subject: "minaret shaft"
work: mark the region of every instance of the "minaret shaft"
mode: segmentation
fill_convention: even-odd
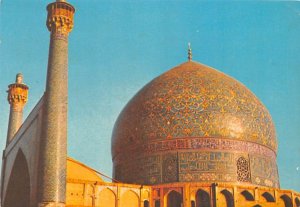
[[[75,11],[72,5],[65,2],[58,1],[48,5],[47,8],[48,11],[47,26],[51,33],[50,38],[46,90],[44,97],[44,102],[43,115],[40,156],[40,170],[39,174],[40,178],[39,201],[39,207],[64,207],[66,200],[66,170],[67,148],[67,125],[68,93],[68,35],[73,26],[73,15]]]
[[[68,73],[67,69],[68,53],[68,45],[66,41],[61,39],[55,38],[52,34],[50,43],[49,56],[46,90],[44,98],[44,103],[42,139],[43,144],[42,145],[41,167],[42,173],[41,181],[43,188],[40,190],[41,194],[40,201],[44,203],[51,203],[49,202],[61,203],[65,203],[66,185],[66,169],[67,147],[67,109],[68,107],[67,102],[68,96],[67,89],[68,85],[67,80]],[[48,205],[40,205],[44,207]]]
[[[22,124],[23,116],[23,109],[19,108],[15,108],[14,106],[10,106],[9,124],[8,129],[7,136],[7,140],[6,145],[8,145],[12,140],[15,134],[18,130]]]

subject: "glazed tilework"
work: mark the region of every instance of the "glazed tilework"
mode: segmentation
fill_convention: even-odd
[[[118,163],[114,163],[114,178],[119,181],[128,183],[145,184],[151,185],[154,184],[178,182],[220,182],[243,183],[254,183],[252,184],[271,187],[275,187],[279,186],[276,162],[267,158],[261,156],[257,157],[255,155],[242,152],[206,151],[184,151],[182,152],[165,153],[161,152],[159,154],[138,156],[131,155],[131,159],[125,159]],[[265,176],[260,167],[266,171],[266,175]],[[238,163],[243,159],[242,165]]]
[[[41,136],[40,163],[39,173],[41,189],[39,191],[40,194],[39,199],[42,201],[65,202],[66,180],[66,169],[67,147],[67,110],[68,106],[67,101],[68,100],[67,91],[68,86],[66,81],[68,76],[68,44],[66,41],[58,39],[51,39],[50,45],[48,67],[48,72],[46,88],[44,99],[42,126]]]
[[[162,181],[161,177],[162,165],[162,159],[161,155],[151,155],[153,156],[141,157],[135,157],[135,158],[131,160],[134,162],[127,161],[119,163],[118,164],[114,163],[114,174],[114,178],[116,178],[116,180],[121,181],[127,183],[161,183]]]
[[[43,107],[43,115],[41,137],[40,162],[39,165],[39,183],[40,187],[39,192],[39,206],[64,206],[66,199],[66,182],[67,138],[67,120],[68,98],[68,40],[67,42],[68,35],[72,30],[74,24],[73,19],[75,10],[73,6],[65,2],[56,2],[47,5],[48,14],[46,23],[48,29],[51,33],[49,52],[46,91],[44,97],[45,103]]]
[[[205,182],[209,181],[213,182],[219,180],[230,182],[236,181],[236,176],[235,170],[236,168],[234,163],[235,157],[234,153],[224,152],[195,151],[193,152],[184,152],[180,153],[179,160],[180,172],[179,170],[180,181],[185,182],[203,181]]]
[[[170,154],[166,154],[163,156],[162,167],[162,179],[164,183],[174,182],[178,182],[178,155],[177,153],[174,153]]]
[[[169,182],[165,177],[168,168],[178,170],[178,176],[171,175],[171,180],[192,181],[216,180],[221,181],[237,181],[236,154],[241,153],[252,154],[266,157],[276,164],[277,143],[274,125],[268,111],[258,99],[242,84],[230,77],[211,68],[195,62],[187,62],[172,69],[150,82],[134,96],[121,113],[115,125],[112,138],[112,154],[114,165],[114,173],[119,180],[140,183],[134,178],[130,178],[133,173],[141,183],[160,183]],[[185,151],[192,153],[200,153],[204,152],[213,153],[223,153],[223,158],[219,163],[211,160],[203,162],[199,160],[194,164],[200,168],[201,163],[205,166],[215,166],[215,169],[194,171],[189,168],[185,172],[183,166],[193,166],[191,161],[181,162],[183,154],[178,155],[178,167],[171,166],[172,158],[168,161],[170,165],[164,163],[164,158],[167,154],[182,153]],[[154,165],[160,168],[160,177],[156,174],[153,176],[144,169]],[[160,155],[156,164],[147,162],[149,157]],[[234,157],[235,161],[226,161],[224,154]],[[273,176],[272,183],[278,183],[277,172]],[[223,168],[222,173],[217,172],[217,168]]]
[[[171,139],[159,141],[154,141],[140,145],[133,145],[124,147],[123,149],[125,153],[120,156],[114,156],[114,162],[119,162],[124,159],[127,155],[131,156],[133,155],[137,156],[140,154],[151,154],[159,152],[165,152],[175,150],[186,150],[190,149],[207,150],[219,150],[240,151],[244,151],[248,152],[262,155],[268,157],[272,159],[276,159],[276,155],[274,151],[269,148],[259,144],[237,140],[233,140],[224,138],[180,138],[176,139]]]
[[[270,159],[266,157],[259,155],[254,155],[254,154],[250,156],[250,162],[252,182],[258,185],[263,185],[271,187],[279,187],[279,183],[275,181],[279,180],[277,168],[276,160]]]

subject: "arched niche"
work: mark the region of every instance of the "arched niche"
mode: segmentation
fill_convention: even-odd
[[[275,202],[275,198],[268,192],[264,192],[262,195],[262,197],[264,197],[267,202]]]
[[[300,207],[300,198],[296,197],[295,200],[296,207]]]
[[[21,150],[19,150],[15,159],[12,170],[10,175],[5,198],[3,204],[4,202],[4,207],[29,207],[30,205],[30,182],[29,171],[25,156]]]
[[[241,192],[241,196],[242,194],[244,198],[248,201],[254,201],[254,197],[249,191],[245,190]]]
[[[174,190],[170,191],[167,195],[166,199],[167,203],[167,207],[181,207],[182,205],[183,200],[182,195],[178,192]]]
[[[256,204],[258,205],[254,205],[253,207],[261,207],[263,206]]]
[[[234,199],[232,193],[225,189],[221,191],[220,194],[218,203],[225,207],[225,206],[228,207],[234,207]]]
[[[288,196],[284,194],[285,195],[280,196],[280,198],[284,203],[285,207],[293,207],[292,199]]]
[[[197,191],[196,194],[196,207],[211,207],[211,201],[209,193],[201,189]]]
[[[105,189],[101,190],[97,196],[96,202],[96,206],[99,207],[115,207],[116,203],[116,196],[114,192],[108,188],[103,188]]]
[[[160,200],[155,200],[155,207],[160,207]]]
[[[149,202],[148,200],[144,200],[143,205],[143,207],[150,207]]]
[[[85,184],[85,189],[86,195],[84,203],[85,201],[85,205],[90,206],[96,205],[95,204],[95,186],[92,184]]]
[[[149,200],[150,196],[150,194],[149,190],[143,190],[141,194],[141,198],[143,198],[145,200]]]
[[[121,197],[120,203],[121,205],[119,206],[130,207],[139,207],[139,199],[138,195],[134,192],[130,190],[126,191]]]

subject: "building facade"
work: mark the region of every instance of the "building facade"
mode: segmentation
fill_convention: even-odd
[[[76,9],[64,0],[59,0],[48,5],[47,26],[50,32],[50,43],[46,89],[44,94],[25,121],[22,120],[23,110],[28,98],[28,87],[23,81],[23,76],[18,74],[15,82],[8,87],[8,101],[10,105],[10,114],[7,137],[7,143],[3,153],[1,181],[1,206],[8,207],[169,207],[300,207],[300,193],[280,188],[276,159],[277,153],[277,140],[274,125],[267,109],[250,90],[234,79],[208,66],[192,61],[192,50],[188,49],[188,61],[171,69],[149,83],[139,91],[123,109],[115,125],[112,137],[112,158],[114,166],[112,182],[104,182],[102,174],[67,156],[67,136],[68,36],[74,26],[73,17]]]

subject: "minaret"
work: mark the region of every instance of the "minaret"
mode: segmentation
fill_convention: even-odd
[[[23,75],[20,73],[16,75],[16,79],[15,83],[9,85],[8,88],[8,95],[7,99],[10,105],[10,112],[8,128],[6,147],[11,142],[15,134],[18,130],[22,124],[23,113],[23,109],[28,99],[28,86],[23,83]]]
[[[73,27],[73,18],[75,10],[74,7],[65,1],[61,0],[57,0],[56,2],[52,3],[47,6],[48,15],[46,24],[50,33],[50,40],[47,77],[46,90],[44,96],[43,116],[41,142],[39,174],[40,178],[39,190],[39,207],[49,206],[54,207],[61,207],[65,206],[66,198],[66,169],[67,147],[67,124],[68,92],[68,35],[71,31]]]

